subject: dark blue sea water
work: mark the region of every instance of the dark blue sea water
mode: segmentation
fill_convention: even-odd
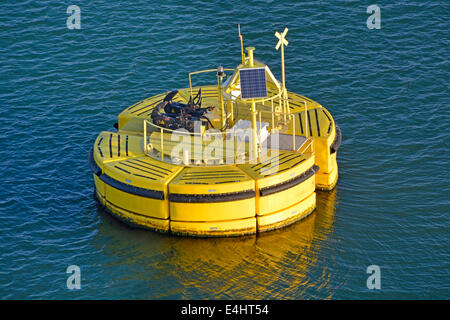
[[[173,1],[162,4],[158,1],[24,1],[2,0],[0,12],[0,152],[2,179],[0,193],[0,299],[185,299],[229,298],[306,299],[389,299],[450,298],[449,101],[450,5],[448,1],[376,1],[381,10],[381,29],[368,30],[366,9],[372,1]],[[338,157],[340,177],[336,191],[318,193],[317,210],[309,218],[284,229],[257,236],[229,239],[198,239],[173,237],[129,228],[98,208],[93,197],[93,180],[87,161],[88,152],[98,132],[111,129],[121,110],[149,96],[188,85],[187,72],[219,66],[234,67],[239,63],[240,51],[236,29],[240,22],[245,44],[256,47],[255,57],[267,63],[280,78],[280,58],[273,32],[289,27],[286,66],[288,89],[310,97],[328,108],[341,128],[344,138]],[[74,4],[81,8],[81,30],[70,30],[66,27],[67,7]],[[378,265],[381,269],[381,290],[369,290],[366,285],[368,265]],[[81,270],[81,290],[69,290],[66,286],[68,265],[78,265]]]

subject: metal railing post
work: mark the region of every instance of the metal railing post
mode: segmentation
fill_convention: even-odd
[[[163,140],[164,142],[163,135],[163,128],[161,128],[160,131],[160,136],[161,152],[161,160],[165,159],[164,158],[164,144]]]
[[[292,119],[292,126],[293,130],[292,128],[293,142],[293,151],[297,150],[295,148],[295,115],[293,114],[291,115]]]
[[[303,101],[305,108],[305,136],[308,137],[308,117],[307,106],[306,101]]]
[[[262,143],[261,141],[261,137],[262,123],[262,119],[261,115],[262,113],[263,112],[259,111],[259,135],[258,133],[259,144],[258,144],[260,148],[260,144]]]
[[[272,121],[272,129],[275,128],[274,123],[275,117],[274,113],[274,109],[273,98],[271,101],[271,105]]]
[[[147,121],[148,120],[144,119],[144,124],[143,122],[144,128],[143,127],[144,141],[144,152],[146,155],[147,151],[147,131],[146,129],[147,125]]]

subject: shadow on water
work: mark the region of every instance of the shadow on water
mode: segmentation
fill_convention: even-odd
[[[295,299],[302,298],[304,291],[311,287],[320,288],[323,292],[323,297],[331,297],[333,291],[327,286],[331,275],[324,269],[319,276],[310,274],[310,269],[316,266],[323,243],[333,231],[336,198],[337,190],[330,192],[317,192],[317,209],[305,219],[285,228],[257,235],[233,238],[197,238],[173,236],[132,228],[117,220],[99,207],[101,221],[97,235],[94,241],[96,247],[102,247],[102,252],[108,258],[100,264],[104,271],[111,277],[113,282],[121,282],[116,286],[121,288],[120,293],[129,297],[157,299],[185,298],[196,299],[216,298],[257,299]],[[127,268],[128,277],[124,279],[121,269]]]

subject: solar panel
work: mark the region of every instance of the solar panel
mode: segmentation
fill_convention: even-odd
[[[240,69],[239,71],[241,92],[241,99],[252,99],[263,98],[267,97],[267,93],[266,78],[265,68],[250,68],[246,69]]]

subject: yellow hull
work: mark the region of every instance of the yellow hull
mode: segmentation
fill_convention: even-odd
[[[196,236],[239,236],[281,228],[305,217],[315,209],[315,168],[313,157],[286,153],[285,158],[292,158],[278,168],[283,172],[275,176],[263,177],[258,174],[258,165],[221,166],[221,174],[228,178],[234,173],[235,182],[215,184],[220,177],[215,176],[215,168],[171,168],[177,174],[174,178],[169,175],[170,181],[161,180],[159,187],[155,186],[161,193],[144,192],[135,185],[120,184],[120,180],[133,182],[132,177],[134,171],[125,172],[121,170],[114,172],[106,166],[104,174],[93,174],[97,199],[113,215],[130,225],[172,234]],[[164,163],[148,158],[146,163],[161,167]],[[197,185],[190,183],[200,178],[210,182]],[[124,168],[133,169],[120,164],[114,161],[114,169]],[[150,165],[142,166],[150,173]],[[300,159],[301,163],[292,167]],[[140,163],[135,160],[133,164]],[[123,173],[123,177],[118,176]]]
[[[148,116],[160,95],[145,100],[127,109],[119,115],[119,132],[101,132],[97,138],[91,151],[89,161],[93,174],[97,199],[114,216],[131,225],[171,234],[206,237],[225,236],[239,236],[263,232],[284,227],[308,216],[316,207],[316,189],[329,190],[334,188],[338,179],[336,152],[340,142],[340,132],[331,116],[326,109],[313,102],[308,107],[311,118],[308,128],[314,144],[314,154],[289,151],[279,151],[279,164],[274,168],[268,166],[268,159],[254,163],[193,167],[161,161],[145,155],[141,122]],[[302,123],[300,118],[295,129],[299,135],[304,133],[306,123]]]
[[[289,225],[306,217],[314,211],[316,202],[316,195],[314,191],[305,198],[293,205],[275,212],[263,215],[250,215],[244,210],[235,212],[233,219],[218,220],[224,218],[220,213],[215,210],[217,207],[221,207],[229,204],[224,202],[203,207],[199,207],[194,211],[186,211],[197,213],[192,217],[186,214],[186,218],[191,219],[186,221],[170,217],[166,219],[154,217],[158,214],[159,207],[154,208],[154,213],[139,213],[130,211],[120,207],[106,199],[101,193],[98,188],[108,187],[101,181],[96,184],[96,198],[112,215],[131,226],[147,229],[164,233],[204,237],[241,236],[278,229]],[[202,216],[210,221],[197,221],[196,217]],[[94,180],[99,178],[94,174]],[[311,188],[305,187],[305,191]],[[139,202],[139,198],[133,201]],[[216,213],[211,216],[211,212]],[[135,202],[133,206],[136,207]]]

